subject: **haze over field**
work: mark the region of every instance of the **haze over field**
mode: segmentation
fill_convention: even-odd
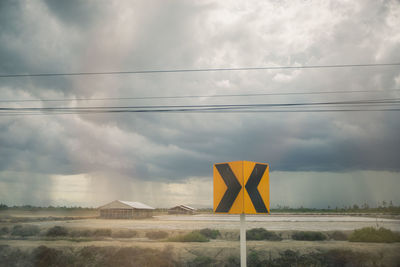
[[[367,203],[373,206],[384,199],[400,205],[400,123],[398,111],[360,111],[355,112],[219,113],[126,113],[43,115],[0,115],[0,201],[8,205],[65,205],[98,206],[115,199],[138,201],[157,207],[168,207],[178,204],[212,205],[212,163],[242,160],[270,163],[271,206],[282,205],[316,207],[338,206]],[[211,1],[0,1],[0,74],[26,74],[185,69],[331,65],[400,62],[400,3],[395,1]],[[45,107],[183,105],[283,103],[321,102],[396,99],[400,97],[400,66],[209,72],[187,72],[120,75],[30,77],[0,77],[0,108]],[[108,98],[230,95],[231,94],[290,93],[281,95],[113,100]],[[70,99],[66,101],[33,101],[15,102],[7,100],[35,100]],[[291,94],[291,93],[325,92],[316,94]]]

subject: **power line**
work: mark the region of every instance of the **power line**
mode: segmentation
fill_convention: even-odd
[[[395,66],[399,66],[400,62],[396,62],[394,63],[377,63],[355,64],[348,64],[326,65],[318,65],[286,66],[276,66],[254,67],[225,68],[212,68],[190,69],[176,69],[154,70],[143,70],[121,71],[88,72],[81,72],[59,73],[44,73],[22,74],[1,74],[0,78],[7,78],[30,77],[41,77],[64,76],[82,76],[105,75],[115,75],[138,74],[146,74],[169,73],[174,73],[197,72],[208,72],[231,71],[245,71],[268,70],[273,70],[296,69],[310,69],[333,68],[343,68],[366,67],[374,67]]]
[[[215,104],[193,105],[162,105],[120,106],[96,106],[74,107],[20,107],[16,108],[12,107],[0,107],[0,111],[3,110],[69,110],[79,110],[102,109],[142,109],[167,108],[165,109],[174,108],[209,108],[232,107],[267,107],[290,106],[299,106],[322,105],[353,104],[365,104],[376,103],[374,104],[400,103],[400,98],[387,98],[383,99],[377,99],[355,100],[340,101],[326,102],[309,102],[287,103],[264,103],[242,104]]]
[[[205,95],[192,95],[170,96],[153,96],[131,97],[115,97],[93,98],[75,98],[53,99],[18,99],[0,100],[0,102],[4,103],[19,102],[57,102],[80,101],[106,101],[129,100],[141,100],[164,99],[176,99],[199,98],[213,98],[236,97],[245,97],[268,96],[298,95],[307,95],[330,94],[339,94],[362,93],[383,93],[396,91],[400,91],[400,89],[388,89],[386,90],[351,90],[347,91],[343,90],[339,91],[323,91],[301,92],[293,92],[271,93],[259,93],[237,94],[227,94]]]
[[[400,111],[400,108],[386,108],[384,109],[317,109],[307,110],[303,109],[295,110],[229,110],[225,111],[217,110],[207,110],[209,111],[201,110],[191,110],[184,113],[315,113],[328,112],[326,113],[335,112],[396,112]],[[160,110],[145,110],[147,111],[139,110],[121,110],[117,111],[109,111],[81,112],[69,112],[47,113],[0,113],[0,116],[19,116],[42,115],[85,115],[111,113],[160,113],[164,112],[175,113],[182,113],[184,112],[170,110],[166,111]]]
[[[343,111],[341,112],[354,111],[400,111],[400,99],[371,99],[369,100],[362,100],[342,101],[326,102],[280,103],[239,104],[198,105],[168,105],[146,106],[102,106],[80,107],[24,107],[20,108],[6,107],[0,108],[0,115],[22,115],[45,114],[85,114],[108,113],[151,113],[172,112],[176,113],[191,112],[201,113],[216,112],[279,112],[293,112],[301,110],[305,112],[316,112],[321,111],[328,112]],[[330,107],[330,109],[324,109],[324,107]],[[273,108],[279,108],[279,110],[273,110]]]

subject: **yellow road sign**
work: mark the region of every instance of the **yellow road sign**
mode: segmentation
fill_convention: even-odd
[[[213,209],[215,213],[242,214],[240,213],[251,214],[268,214],[270,209],[269,208],[269,168],[268,164],[245,161],[236,161],[234,162],[220,163],[214,164],[213,168],[214,184],[214,207]]]

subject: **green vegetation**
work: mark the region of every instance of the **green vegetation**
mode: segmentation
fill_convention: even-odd
[[[29,236],[33,236],[37,235],[40,231],[39,227],[32,225],[23,225],[25,226],[20,225],[16,225],[12,228],[11,235],[16,236],[26,237]]]
[[[265,240],[276,241],[280,241],[283,239],[274,232],[268,231],[266,229],[262,228],[253,228],[255,229],[247,230],[246,233],[246,240]]]
[[[353,232],[349,237],[349,241],[354,242],[368,242],[383,243],[387,243],[400,242],[400,234],[392,232],[391,230],[382,227],[378,229],[376,229],[372,227],[366,227],[364,228],[358,229]]]
[[[295,266],[299,267],[318,266],[376,266],[378,259],[375,258],[367,253],[355,252],[348,250],[335,249],[333,250],[316,252],[312,252],[307,254],[301,254],[295,251],[287,250],[280,252],[278,257],[272,259],[269,254],[266,258],[266,253],[262,253],[262,251],[251,251],[248,256],[248,266],[277,266],[275,267],[284,266]]]
[[[326,240],[327,236],[320,232],[306,231],[297,231],[299,232],[294,232],[292,235],[292,239],[297,240],[313,241],[317,241]]]
[[[93,229],[95,230],[85,229],[79,230],[69,231],[68,236],[75,237],[111,237],[112,233],[111,229],[105,229],[99,228],[101,229]]]
[[[9,233],[9,228],[5,226],[3,227],[1,227],[0,230],[0,235],[5,235]]]
[[[329,235],[330,238],[334,240],[341,241],[346,241],[348,240],[348,236],[344,233],[340,231],[335,231]]]
[[[111,235],[114,238],[132,238],[137,236],[138,235],[137,231],[133,230],[119,230],[117,231],[113,231]]]
[[[333,207],[329,206],[326,208],[309,208],[301,206],[299,207],[293,207],[278,205],[271,209],[271,213],[369,213],[373,214],[375,213],[388,214],[393,215],[400,214],[400,206],[395,206],[392,201],[386,201],[384,200],[375,207],[370,207],[368,203],[348,205],[349,206]],[[15,206],[10,206],[10,207],[5,204],[0,203],[0,210],[13,210],[18,211],[41,212],[47,211],[49,212],[54,211],[58,212],[73,213],[78,212],[80,214],[84,213],[93,215],[97,214],[97,208],[79,207],[55,206],[41,207],[29,205]],[[157,214],[168,214],[168,209],[163,208],[159,208],[154,211]],[[213,213],[212,208],[203,208],[198,210],[199,213]],[[24,219],[29,219],[27,218],[21,218]]]
[[[110,266],[145,266],[150,267],[157,266],[227,266],[232,267],[239,266],[239,257],[235,255],[224,258],[219,257],[218,260],[204,255],[198,255],[194,258],[183,261],[178,261],[171,246],[167,246],[164,250],[158,250],[149,248],[127,247],[97,247],[93,246],[83,247],[69,247],[51,248],[44,246],[40,246],[32,250],[21,250],[13,246],[4,245],[0,247],[0,266],[97,266],[101,267]],[[299,267],[318,266],[387,266],[387,262],[392,262],[394,267],[400,258],[397,255],[390,258],[384,258],[378,254],[339,249],[332,250],[318,250],[304,254],[291,250],[280,251],[279,254],[272,257],[270,251],[266,250],[252,250],[248,255],[248,266],[256,267],[261,266],[272,266],[276,267],[285,266],[295,266]]]
[[[52,210],[67,211],[78,211],[76,210],[83,211],[90,211],[97,210],[96,208],[78,207],[56,206],[58,207],[51,206],[43,207],[29,205],[13,206],[9,206],[0,203],[0,210],[9,210],[30,211],[48,211]]]
[[[167,241],[172,242],[209,242],[209,239],[203,235],[198,231],[192,231],[192,232],[185,234],[184,234],[169,238],[168,239]]]
[[[67,228],[60,226],[55,226],[47,230],[46,235],[46,236],[51,237],[62,236],[66,236],[68,235],[68,231]]]
[[[237,256],[231,256],[226,259],[226,264],[223,266],[230,267],[240,267],[240,258]]]
[[[250,266],[262,266],[264,262],[260,260],[260,258],[257,251],[252,250],[249,254],[247,258],[247,264]]]
[[[216,262],[213,259],[207,256],[197,256],[196,258],[191,261],[190,260],[187,264],[187,266],[192,267],[199,267],[216,266],[212,263]]]
[[[72,220],[87,219],[87,217],[78,217],[76,216],[72,217],[68,216],[58,217],[49,216],[45,217],[15,217],[7,215],[0,217],[0,223],[26,223],[30,222],[55,221],[61,221]]]
[[[175,259],[170,247],[163,250],[158,250],[146,248],[125,247],[121,248],[115,247],[83,247],[78,253],[74,253],[70,250],[63,250],[51,248],[44,246],[40,246],[32,252],[34,266],[105,266],[146,266],[150,267],[155,266],[182,266]]]
[[[204,236],[211,239],[216,239],[219,235],[220,237],[220,233],[219,230],[213,229],[205,228],[200,230],[200,233]]]
[[[53,248],[49,248],[45,246],[38,246],[33,252],[33,260],[34,266],[38,266],[42,267],[47,266],[71,266],[73,263],[73,258],[68,255],[61,250],[58,250]]]
[[[111,229],[96,229],[94,230],[93,231],[93,236],[98,237],[111,237],[112,232]]]
[[[318,208],[307,208],[302,206],[294,208],[295,207],[283,206],[279,205],[275,208],[271,208],[271,213],[359,213],[372,214],[377,213],[391,215],[396,215],[400,214],[400,206],[395,206],[392,201],[388,202],[384,200],[375,207],[370,207],[367,202],[360,205],[356,204],[346,206],[338,207],[331,207],[316,209]]]
[[[150,239],[154,240],[159,239],[163,239],[168,237],[168,232],[162,231],[149,231],[151,232],[147,232],[145,236]]]

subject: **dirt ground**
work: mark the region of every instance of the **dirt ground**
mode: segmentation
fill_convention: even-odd
[[[157,216],[151,219],[135,220],[110,220],[91,218],[67,220],[58,220],[32,221],[17,224],[39,226],[43,234],[48,228],[58,225],[67,227],[69,229],[86,229],[105,228],[114,230],[123,229],[134,229],[139,233],[138,237],[132,238],[104,238],[90,241],[78,240],[47,240],[41,236],[22,238],[0,238],[0,246],[5,245],[23,250],[31,250],[42,245],[54,248],[81,248],[90,246],[103,247],[134,247],[160,249],[161,250],[168,246],[172,247],[173,252],[181,261],[188,261],[200,256],[206,256],[214,259],[225,258],[239,254],[239,220],[234,216],[215,216],[207,214],[206,215],[184,216]],[[268,252],[270,257],[276,257],[281,252],[289,249],[304,254],[319,251],[335,249],[345,249],[372,254],[381,259],[385,266],[396,266],[400,261],[400,243],[383,244],[379,243],[357,243],[345,241],[295,241],[288,238],[293,230],[319,231],[330,232],[334,230],[338,230],[348,233],[355,229],[368,226],[382,226],[396,231],[400,231],[400,219],[379,219],[353,216],[306,216],[278,215],[274,217],[248,217],[247,229],[262,227],[280,233],[284,240],[280,241],[247,241],[247,249],[249,254],[252,250]],[[145,232],[156,230],[167,231],[170,236],[204,228],[219,229],[223,238],[204,243],[189,242],[185,243],[176,242],[154,241],[145,238]],[[0,228],[6,226],[10,228],[16,224],[2,222]]]
[[[187,261],[199,256],[207,256],[214,259],[223,258],[239,254],[239,241],[213,240],[209,242],[205,243],[187,242],[189,243],[151,241],[130,239],[124,240],[120,239],[118,240],[97,241],[83,242],[75,242],[62,240],[54,241],[32,240],[0,240],[0,245],[7,245],[24,250],[30,250],[41,245],[54,248],[61,248],[75,247],[75,248],[92,246],[101,247],[106,247],[110,246],[117,247],[134,247],[160,249],[161,250],[170,245],[177,258],[183,261]],[[276,257],[281,252],[288,249],[299,252],[301,254],[324,250],[339,249],[348,249],[360,252],[364,252],[385,258],[389,266],[397,261],[400,253],[400,243],[385,244],[371,243],[356,243],[344,241],[302,241],[284,240],[279,242],[269,241],[247,241],[247,247],[248,253],[253,250],[260,251],[268,251],[271,257]]]
[[[36,225],[42,228],[48,228],[57,225],[75,228],[100,228],[123,229],[134,229],[138,230],[153,229],[178,230],[193,230],[205,228],[223,229],[230,230],[239,229],[239,216],[200,214],[192,216],[173,216],[167,215],[155,216],[151,219],[129,220],[125,220],[121,219],[117,220],[92,218],[86,218],[82,217],[78,220],[73,219],[69,220],[39,220],[26,223]],[[247,229],[258,228],[262,227],[269,230],[276,231],[294,230],[303,231],[330,231],[335,230],[348,231],[364,227],[384,227],[393,231],[400,231],[400,219],[390,219],[342,215],[270,215],[266,216],[246,216],[246,225]]]

